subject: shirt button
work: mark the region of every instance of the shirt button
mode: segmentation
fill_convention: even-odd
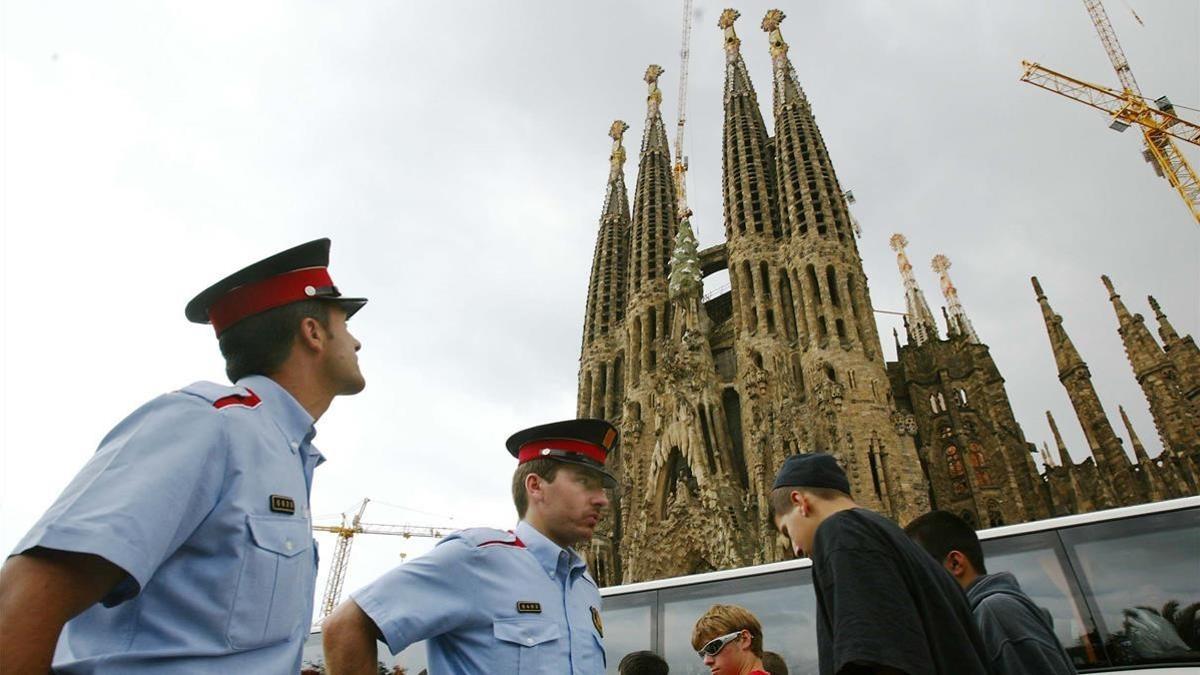
[[[531,637],[530,637],[526,639],[527,643],[528,644],[532,645],[534,643],[534,639]]]
[[[289,551],[293,550],[294,546],[293,542],[291,540],[287,540],[285,543],[285,549]]]
[[[292,449],[299,449],[301,443],[293,441],[290,445],[291,445]]]

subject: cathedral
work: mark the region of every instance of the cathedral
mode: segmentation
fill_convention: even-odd
[[[723,160],[724,243],[701,250],[679,198],[658,87],[660,66],[647,69],[648,97],[632,202],[624,179],[626,123],[613,122],[610,166],[588,289],[579,372],[578,416],[604,418],[619,426],[623,439],[609,461],[619,479],[611,513],[584,552],[592,573],[604,586],[776,561],[787,555],[769,520],[768,498],[776,469],[791,453],[831,452],[845,468],[857,503],[904,523],[932,508],[951,510],[981,528],[1197,493],[1200,470],[1200,352],[1191,336],[1180,337],[1151,297],[1163,344],[1152,336],[1140,314],[1130,314],[1110,281],[1104,278],[1130,362],[1147,398],[1165,451],[1151,460],[1125,418],[1137,461],[1132,462],[1091,384],[1089,371],[1036,279],[1032,280],[1059,371],[1087,440],[1091,457],[1079,465],[1072,461],[1048,412],[1060,459],[1028,442],[1013,414],[999,369],[972,326],[949,277],[950,261],[940,254],[931,261],[946,302],[940,327],[913,274],[903,235],[892,236],[906,301],[904,342],[895,334],[898,361],[885,362],[857,242],[857,228],[780,30],[783,13],[772,9],[761,22],[772,58],[773,130],[765,122],[734,28],[739,13],[729,8],[720,17],[725,53]],[[731,288],[715,297],[704,297],[703,278],[727,269]],[[1033,460],[1041,452],[1043,473]]]

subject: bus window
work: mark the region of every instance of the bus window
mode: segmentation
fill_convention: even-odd
[[[1092,618],[1082,600],[1082,595],[1068,570],[1067,560],[1054,531],[1045,531],[1005,538],[982,541],[986,568],[989,573],[1010,572],[1016,577],[1022,589],[1037,605],[1050,613],[1058,640],[1066,649],[1077,667],[1107,665]]]
[[[1134,519],[1098,523],[1062,530],[1060,535],[1095,614],[1113,664],[1200,663],[1200,639],[1196,619],[1200,611],[1200,508],[1144,516]]]
[[[690,639],[695,622],[714,604],[733,604],[743,606],[755,614],[764,628],[764,649],[781,654],[793,675],[816,675],[818,667],[815,618],[816,602],[809,569],[795,569],[758,576],[725,580],[660,590],[660,651],[669,663],[671,673],[706,675],[708,671],[692,647]]]
[[[655,623],[653,614],[656,598],[655,591],[647,591],[603,598],[602,620],[604,628],[604,636],[603,640],[607,663],[606,672],[611,675],[617,673],[617,666],[624,655],[634,651],[649,650],[653,649],[652,631]]]

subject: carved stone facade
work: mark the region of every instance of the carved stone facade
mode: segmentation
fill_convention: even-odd
[[[845,466],[856,501],[903,523],[935,506],[960,512],[981,526],[1010,523],[1177,493],[1184,473],[1194,481],[1194,448],[1183,447],[1165,470],[1160,459],[1121,466],[1113,452],[1123,452],[1096,399],[1081,358],[1061,375],[1081,416],[1095,423],[1094,461],[1055,467],[1045,453],[1046,475],[1039,474],[1032,458],[1037,452],[1014,418],[999,370],[966,317],[940,255],[934,262],[947,300],[947,338],[943,339],[907,263],[903,237],[893,238],[906,288],[909,344],[898,345],[899,362],[885,364],[856,238],[857,229],[780,31],[783,13],[772,9],[762,23],[772,55],[774,134],[769,133],[734,30],[738,12],[727,9],[720,17],[726,55],[723,145],[724,243],[699,251],[675,180],[661,111],[660,66],[647,69],[647,111],[631,208],[624,181],[623,122],[614,123],[612,159],[589,288],[579,375],[578,415],[609,419],[622,429],[621,445],[609,460],[621,483],[611,511],[585,553],[596,579],[607,585],[770,562],[786,555],[768,521],[768,499],[774,474],[786,456],[800,452],[829,451]],[[1180,338],[1172,333],[1159,361],[1172,364],[1171,419],[1200,405],[1200,359],[1190,338]],[[702,277],[728,269],[730,290],[704,298]],[[1057,356],[1063,341],[1055,332],[1047,318]]]

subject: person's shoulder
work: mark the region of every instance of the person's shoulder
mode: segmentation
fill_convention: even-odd
[[[815,535],[821,544],[817,549],[856,548],[875,548],[881,544],[881,527],[887,525],[877,522],[880,517],[872,512],[861,508],[842,510],[830,515],[820,524]]]
[[[489,549],[493,548],[506,549],[525,549],[525,544],[512,532],[493,528],[479,527],[455,531],[438,542],[438,546],[449,544],[461,546],[472,549]]]

